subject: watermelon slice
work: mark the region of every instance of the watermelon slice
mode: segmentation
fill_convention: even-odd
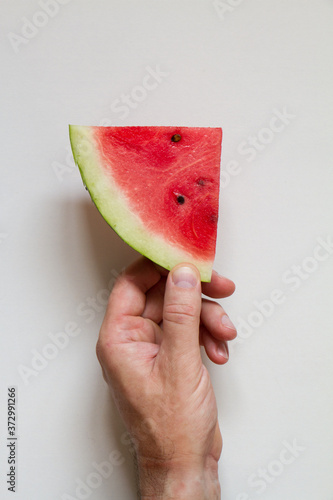
[[[100,213],[115,231],[132,247],[153,261],[168,269],[181,262],[192,262],[199,270],[202,281],[210,281],[215,253],[217,231],[222,130],[218,128],[170,127],[96,127],[70,125],[70,140],[75,161],[80,170],[83,181]]]

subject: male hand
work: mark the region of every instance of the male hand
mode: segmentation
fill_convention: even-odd
[[[218,462],[222,448],[222,439],[218,423],[216,402],[209,375],[201,359],[200,344],[204,345],[207,354],[214,363],[223,364],[228,360],[227,341],[236,337],[236,331],[223,309],[218,303],[202,298],[201,292],[212,298],[222,298],[231,295],[235,288],[233,282],[213,272],[211,283],[203,283],[201,288],[200,277],[196,268],[190,264],[177,265],[169,274],[145,258],[142,258],[127,269],[118,279],[111,294],[97,345],[97,355],[102,367],[104,377],[110,386],[117,407],[134,441],[136,450],[142,499],[220,499],[220,487],[218,477]]]

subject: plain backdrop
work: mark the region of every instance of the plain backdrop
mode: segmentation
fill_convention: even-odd
[[[69,150],[68,124],[222,126],[223,133],[220,219],[215,269],[236,281],[237,291],[222,303],[239,330],[239,338],[230,345],[230,360],[225,367],[214,366],[205,358],[215,388],[224,443],[220,472],[223,500],[332,500],[333,432],[332,296],[333,262],[332,76],[333,8],[331,0],[291,0],[161,1],[2,0],[0,9],[1,39],[1,165],[0,260],[1,264],[0,469],[0,495],[2,499],[33,500],[55,499],[134,500],[137,490],[129,443],[122,423],[108,393],[95,356],[95,346],[109,288],[122,268],[138,256],[110,230],[90,201]],[[7,388],[15,385],[17,393],[16,495],[7,490]]]

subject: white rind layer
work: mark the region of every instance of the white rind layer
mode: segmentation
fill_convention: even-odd
[[[75,162],[79,168],[84,184],[87,188],[91,197],[102,216],[121,238],[133,248],[154,262],[169,270],[179,263],[186,262],[194,264],[199,270],[202,281],[209,282],[211,278],[213,262],[195,259],[191,254],[171,244],[162,237],[147,230],[141,219],[129,209],[129,204],[127,199],[112,177],[112,168],[107,176],[101,166],[103,160],[98,151],[99,147],[93,134],[93,127],[69,125],[70,139]]]

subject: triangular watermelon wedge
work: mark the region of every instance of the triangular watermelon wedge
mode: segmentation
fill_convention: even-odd
[[[169,270],[179,262],[191,262],[199,269],[202,281],[210,281],[215,253],[217,230],[222,129],[217,128],[171,127],[95,127],[70,125],[70,140],[75,161],[80,170],[83,181],[99,211],[112,228],[131,246],[139,252],[158,264]]]

